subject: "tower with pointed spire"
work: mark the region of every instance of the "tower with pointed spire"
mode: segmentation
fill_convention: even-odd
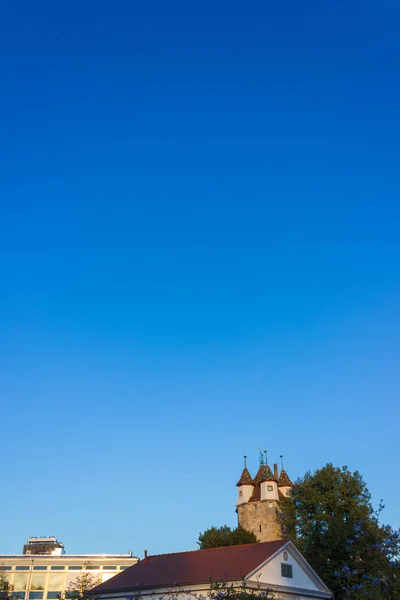
[[[262,542],[283,539],[279,517],[279,504],[281,499],[289,494],[293,484],[283,466],[282,455],[281,459],[282,463],[280,474],[276,462],[272,471],[268,464],[266,450],[264,453],[260,453],[260,463],[258,471],[253,480],[247,466],[247,456],[244,457],[244,468],[237,484],[238,490],[238,500],[236,504],[239,525],[251,532]]]

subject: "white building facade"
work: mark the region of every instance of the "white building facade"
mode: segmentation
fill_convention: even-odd
[[[77,555],[65,554],[63,545],[54,538],[29,538],[28,543],[24,547],[24,555],[0,554],[0,571],[4,571],[12,590],[12,596],[17,600],[56,600],[62,595],[68,595],[68,587],[78,579],[81,574],[90,572],[93,576],[93,581],[95,585],[102,583],[136,563],[139,559],[131,554],[83,554]]]

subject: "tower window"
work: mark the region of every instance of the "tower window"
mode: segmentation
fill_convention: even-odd
[[[271,485],[267,485],[267,490],[269,491],[273,491],[273,486]]]
[[[281,576],[287,578],[293,578],[293,569],[292,565],[284,563],[281,563]]]
[[[260,533],[262,531],[262,527],[260,523],[259,528]]]
[[[269,502],[269,507],[272,508],[273,507],[273,503],[271,502]]]
[[[239,492],[239,496],[242,496],[242,492],[241,489]]]

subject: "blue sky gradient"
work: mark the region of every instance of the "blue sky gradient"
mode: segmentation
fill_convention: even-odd
[[[257,467],[258,447],[267,448],[271,463],[283,452],[288,472],[293,479],[328,462],[361,470],[376,501],[385,499],[384,521],[398,527],[398,464],[400,291],[399,192],[400,8],[397,2],[207,2],[117,2],[4,2],[0,22],[0,200],[1,204],[0,377],[3,483],[1,552],[19,552],[28,535],[57,535],[71,552],[167,552],[195,548],[199,532],[212,525],[235,524],[236,482],[246,453],[253,473]]]

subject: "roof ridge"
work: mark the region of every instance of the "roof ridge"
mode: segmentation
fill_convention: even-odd
[[[196,552],[203,552],[216,551],[225,549],[230,548],[234,548],[246,546],[247,547],[252,546],[256,546],[258,547],[264,544],[274,543],[278,541],[289,541],[289,538],[282,539],[270,540],[269,541],[244,544],[239,544],[228,546],[221,546],[212,548],[200,549],[189,550],[185,551],[164,553],[158,554],[148,554],[146,558],[151,558],[161,556],[167,556],[183,554],[191,553]],[[136,564],[139,564],[139,562],[143,562],[145,560],[144,558],[139,560]]]

